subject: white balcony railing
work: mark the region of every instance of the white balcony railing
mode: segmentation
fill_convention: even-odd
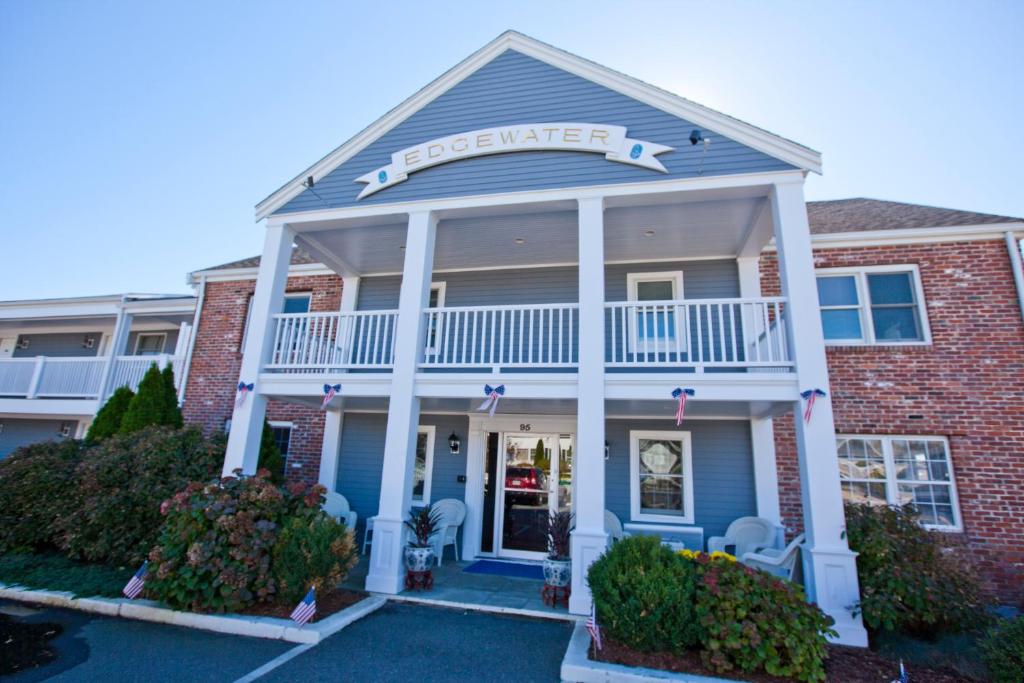
[[[321,372],[333,369],[385,369],[393,366],[397,311],[386,310],[345,313],[320,313],[280,314],[274,316],[274,335],[270,362],[264,368],[270,371],[305,372]]]
[[[574,303],[562,304],[435,308],[426,310],[427,341],[421,366],[425,368],[500,367],[505,368],[570,368],[578,365],[578,305]]]
[[[756,368],[785,370],[793,366],[783,324],[785,312],[785,300],[781,298],[746,298],[742,299],[700,299],[673,301],[620,302],[606,304],[606,366],[611,367],[691,367],[699,371],[709,368],[749,369]]]
[[[121,386],[126,386],[135,390],[149,366],[155,362],[162,369],[167,363],[175,367],[175,385],[179,385],[183,358],[162,356],[119,356],[112,359],[108,357],[49,357],[39,356],[28,358],[0,359],[0,396],[16,398],[79,398],[94,399],[100,397],[107,364],[112,362],[108,393]]]

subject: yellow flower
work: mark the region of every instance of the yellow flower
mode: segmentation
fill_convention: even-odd
[[[677,554],[687,559],[696,559],[700,553],[685,548],[676,552]]]
[[[720,558],[725,559],[731,562],[736,562],[737,558],[730,554],[723,551],[715,551],[710,554],[711,559],[718,559]]]

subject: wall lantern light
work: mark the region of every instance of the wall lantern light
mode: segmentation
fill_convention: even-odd
[[[448,439],[449,446],[451,454],[456,455],[460,454],[461,445],[461,441],[459,436],[453,431]]]
[[[705,141],[701,131],[698,129],[694,129],[689,136],[689,140],[692,146],[696,145],[700,142]]]
[[[23,350],[29,348],[30,342],[29,338],[25,337],[22,337],[18,339],[16,346],[19,349]]]
[[[91,349],[95,347],[95,338],[90,336],[85,336],[82,343],[82,348],[87,349]]]

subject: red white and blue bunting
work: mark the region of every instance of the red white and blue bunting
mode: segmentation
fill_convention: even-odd
[[[672,391],[672,397],[677,399],[676,421],[676,425],[680,426],[684,418],[686,402],[688,396],[691,397],[695,395],[695,390],[691,388],[682,388],[678,387]]]
[[[247,383],[240,381],[237,386],[237,391],[236,406],[240,406],[243,405],[248,394],[254,390],[254,383]]]
[[[332,399],[342,390],[342,384],[336,384],[332,385],[328,384],[323,384],[323,390],[325,395],[320,410],[326,410]]]
[[[505,391],[505,387],[503,384],[493,388],[490,384],[485,384],[484,392],[487,397],[477,410],[480,411],[488,410],[490,418],[494,416],[500,397],[504,395]]]
[[[816,398],[820,397],[824,397],[828,394],[820,389],[816,388],[801,392],[800,396],[806,403],[803,418],[806,424],[810,423]]]

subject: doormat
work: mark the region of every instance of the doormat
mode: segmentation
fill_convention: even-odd
[[[543,570],[541,564],[531,564],[505,561],[485,560],[478,560],[464,568],[463,572],[540,580],[544,579]]]

